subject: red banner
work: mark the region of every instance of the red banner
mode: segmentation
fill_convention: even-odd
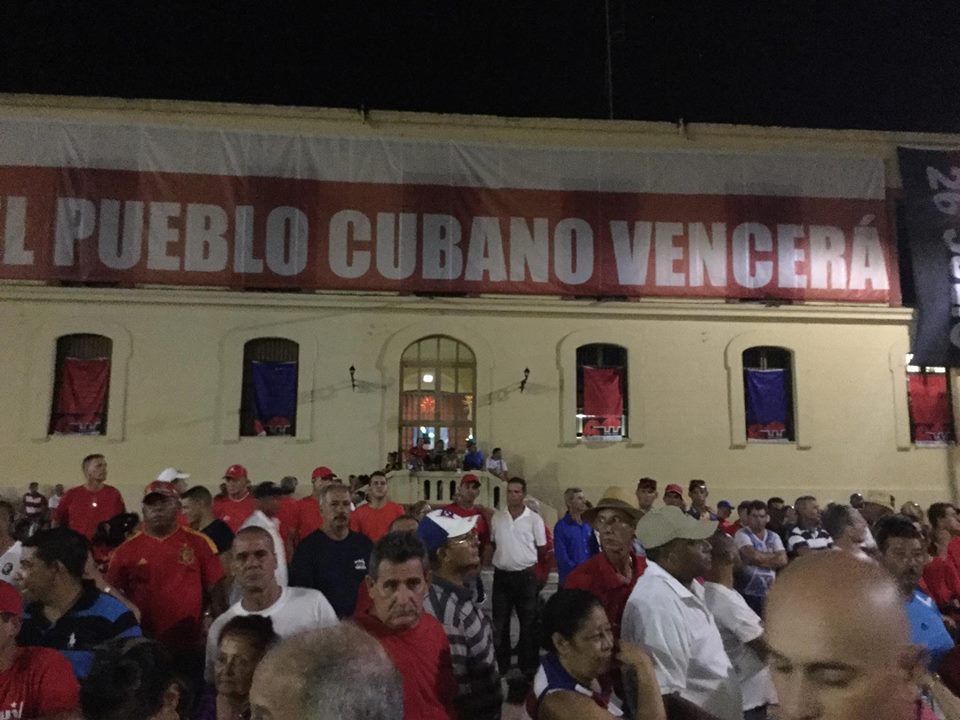
[[[908,381],[912,440],[917,444],[943,444],[954,440],[953,416],[947,384],[948,380],[947,375],[935,373],[931,374],[909,373]]]
[[[206,286],[427,293],[492,293],[630,297],[655,296],[873,302],[897,302],[896,265],[887,237],[885,200],[873,198],[616,192],[400,184],[181,173],[47,167],[0,167],[0,279]]]
[[[59,393],[56,399],[54,415],[52,420],[53,432],[57,434],[85,434],[98,435],[103,433],[110,373],[110,362],[108,358],[85,360],[73,358],[64,358]]]
[[[583,367],[583,413],[584,417],[583,436],[620,435],[623,413],[622,372],[621,368],[605,368]]]

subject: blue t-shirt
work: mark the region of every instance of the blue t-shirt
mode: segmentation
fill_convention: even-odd
[[[906,604],[906,610],[911,626],[912,642],[924,646],[927,650],[930,657],[928,667],[931,671],[935,671],[943,657],[955,646],[945,626],[940,613],[934,601],[919,589],[915,589],[911,598]]]
[[[312,588],[322,592],[341,619],[352,615],[355,609],[359,588],[367,573],[373,544],[366,536],[352,531],[342,541],[336,541],[319,529],[308,535],[297,547],[289,567],[289,586]]]

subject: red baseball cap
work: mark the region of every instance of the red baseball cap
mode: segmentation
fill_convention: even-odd
[[[171,497],[178,498],[179,496],[172,484],[173,483],[156,480],[146,486],[143,500],[145,501],[153,496]]]
[[[681,486],[677,484],[668,484],[665,488],[664,495],[674,493],[678,495],[683,496],[683,491]]]
[[[329,468],[324,466],[319,466],[312,471],[311,478],[313,480],[320,478],[325,479],[329,477],[333,477],[334,475],[333,471]]]
[[[20,594],[14,586],[6,582],[0,581],[0,613],[6,613],[22,615],[23,609],[23,602]]]
[[[234,464],[227,468],[223,475],[223,479],[248,479],[247,469],[243,466],[239,464]]]
[[[460,484],[461,486],[466,484],[473,483],[480,484],[480,481],[477,475],[469,473],[462,477]]]

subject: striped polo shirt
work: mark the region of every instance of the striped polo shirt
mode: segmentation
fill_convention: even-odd
[[[449,640],[454,675],[458,684],[458,692],[456,702],[459,718],[474,720],[496,720],[500,718],[502,703],[502,690],[495,655],[492,628],[489,619],[473,601],[473,588],[454,584],[434,574],[424,609],[440,621]]]
[[[833,540],[830,534],[820,525],[815,527],[804,529],[799,526],[793,528],[787,538],[787,549],[790,555],[795,555],[798,549],[802,547],[807,547],[813,550],[823,550],[832,548],[833,544]]]
[[[52,623],[44,616],[42,602],[30,603],[25,609],[22,627],[17,640],[18,645],[48,647],[62,652],[70,662],[78,680],[83,681],[89,673],[96,647],[114,638],[140,637],[142,633],[134,615],[117,599],[98,590],[93,582],[85,580],[79,599],[61,618]]]

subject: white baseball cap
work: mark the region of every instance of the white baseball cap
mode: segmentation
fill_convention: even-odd
[[[473,531],[479,520],[479,515],[464,517],[459,516],[447,509],[440,509],[428,513],[419,524],[417,532],[427,547],[428,551],[434,551],[444,544],[448,538],[461,536]]]
[[[166,482],[168,483],[178,479],[186,480],[190,478],[190,474],[184,473],[175,467],[168,467],[161,471],[156,478],[156,481],[161,482]]]
[[[685,513],[676,506],[661,506],[650,511],[641,518],[636,528],[636,535],[645,548],[655,548],[663,545],[675,539],[706,540],[716,532],[718,521],[700,521]]]

